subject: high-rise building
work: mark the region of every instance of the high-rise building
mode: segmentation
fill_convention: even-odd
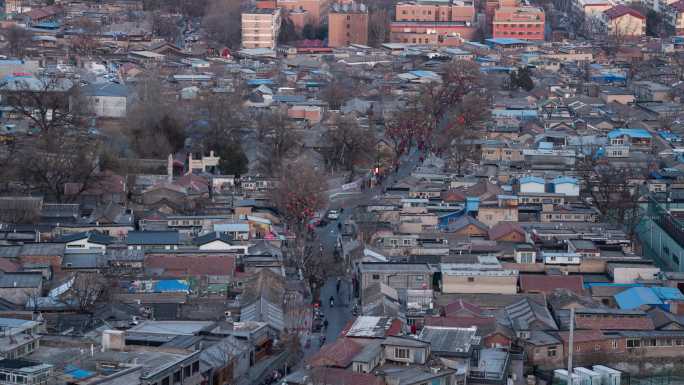
[[[496,10],[493,22],[493,38],[514,38],[528,40],[545,40],[545,16],[544,12],[541,8],[528,6],[522,6],[518,7],[502,7]]]
[[[353,2],[341,4],[333,4],[328,15],[328,43],[329,47],[343,47],[352,44],[357,44],[366,45],[368,42],[368,27],[369,17],[368,10],[365,5]]]
[[[242,46],[245,48],[267,48],[272,49],[276,48],[281,24],[281,13],[280,9],[273,9],[256,8],[242,13]]]
[[[390,38],[392,42],[403,43],[435,45],[446,46],[459,44],[464,40],[471,40],[477,32],[476,13],[473,1],[469,0],[416,0],[408,2],[401,2],[396,5],[395,12],[395,18],[390,27]]]

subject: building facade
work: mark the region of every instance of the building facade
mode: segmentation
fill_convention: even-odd
[[[609,35],[627,37],[637,37],[644,36],[646,32],[646,17],[639,12],[627,6],[619,4],[603,12],[602,16],[602,20],[605,30]]]
[[[545,24],[545,16],[544,12],[541,8],[535,7],[524,6],[522,7],[502,7],[495,11],[493,22],[493,38],[513,38],[529,40],[544,40]]]
[[[368,42],[368,27],[369,17],[368,10],[365,5],[352,2],[348,4],[337,4],[333,5],[328,16],[328,46],[334,48],[347,46],[351,44],[357,44],[366,45]]]
[[[272,49],[276,48],[281,24],[281,13],[280,9],[260,9],[256,8],[252,10],[242,13],[242,48],[263,48]]]
[[[459,45],[463,40],[470,40],[474,38],[477,30],[476,13],[473,1],[464,0],[452,1],[418,0],[409,2],[401,2],[396,5],[395,12],[395,19],[390,26],[390,41],[396,43],[419,44],[443,46]]]

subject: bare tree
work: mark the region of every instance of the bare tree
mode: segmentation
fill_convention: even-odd
[[[72,21],[72,28],[76,29],[78,33],[70,37],[70,43],[76,52],[81,54],[90,56],[99,45],[97,38],[101,31],[101,25],[86,17],[82,17]]]
[[[438,141],[440,143],[435,146],[439,154],[444,154],[451,166],[456,168],[458,173],[461,174],[465,165],[476,158],[476,146],[474,142],[479,137],[477,128],[488,118],[489,114],[488,102],[487,98],[480,94],[474,92],[465,96],[457,108],[451,115],[442,134],[442,139]]]
[[[11,107],[15,113],[19,114],[41,133],[51,134],[57,131],[64,131],[78,125],[81,115],[88,112],[88,102],[82,98],[77,87],[69,80],[50,77],[32,78],[18,78],[5,84],[2,90],[7,105]]]
[[[368,41],[371,46],[377,47],[389,40],[389,30],[390,16],[388,10],[379,8],[380,9],[374,9],[369,12],[369,22]]]
[[[261,170],[268,175],[276,175],[286,159],[292,154],[296,152],[300,141],[300,136],[298,132],[294,130],[285,112],[279,110],[265,115],[257,122],[257,136],[262,139],[259,148],[259,165]]]
[[[184,121],[175,106],[168,104],[161,90],[159,76],[155,73],[149,73],[144,75],[136,88],[137,101],[127,116],[127,124],[126,133],[134,149],[139,156],[160,157],[164,158],[170,153],[183,147],[185,139]]]
[[[242,12],[241,1],[227,0],[210,0],[202,24],[210,38],[215,41],[230,47],[239,47],[241,40],[241,14]]]
[[[152,33],[156,36],[160,37],[169,42],[175,43],[180,37],[181,33],[180,28],[178,24],[178,21],[175,17],[162,15],[160,12],[152,12]]]
[[[273,190],[271,198],[286,224],[288,229],[295,237],[294,243],[288,245],[290,249],[290,260],[297,268],[301,269],[310,285],[314,288],[320,287],[323,278],[321,270],[313,258],[322,248],[315,250],[311,247],[311,243],[307,242],[310,236],[310,221],[315,215],[317,211],[325,207],[327,201],[325,175],[311,165],[300,161],[285,165],[282,169],[277,188]]]
[[[8,83],[3,90],[6,102],[18,114],[24,118],[37,133],[30,141],[11,147],[7,159],[9,177],[19,181],[28,192],[39,192],[60,202],[66,199],[64,188],[65,183],[73,183],[81,188],[68,198],[75,198],[97,181],[99,142],[87,135],[82,125],[83,115],[88,112],[87,103],[69,81],[48,78],[27,78]]]
[[[637,184],[633,184],[631,180],[644,177],[645,173],[635,169],[617,168],[610,165],[598,165],[586,182],[589,195],[593,198],[593,203],[601,214],[603,220],[623,227],[629,236],[633,238],[635,234],[635,229],[641,217],[639,201],[642,195],[641,186]]]
[[[315,169],[312,165],[301,162],[289,163],[283,167],[278,183],[278,187],[273,192],[272,199],[287,224],[289,229],[297,235],[306,235],[309,220],[313,218],[316,212],[325,206],[327,199],[324,193],[326,189],[325,176],[321,171]]]
[[[621,18],[610,21],[607,32],[604,28],[600,29],[602,33],[607,33],[604,45],[604,49],[609,56],[614,56],[621,50],[625,43],[636,36],[641,36],[641,26],[632,19],[626,23]]]
[[[344,103],[349,99],[350,99],[354,92],[355,85],[351,78],[344,73],[339,72],[334,75],[333,80],[321,90],[319,97],[328,104],[329,108],[333,110],[339,110]]]
[[[30,44],[32,37],[32,33],[28,30],[24,28],[14,25],[3,32],[4,37],[7,42],[7,47],[10,55],[17,57],[22,57],[25,51],[25,48]]]
[[[77,273],[73,278],[73,282],[68,290],[64,295],[63,299],[64,303],[77,307],[79,311],[86,313],[91,312],[94,308],[95,303],[99,300],[105,299],[108,294],[109,289],[108,282],[101,274],[88,272],[89,273]]]
[[[367,127],[361,127],[356,119],[348,116],[340,119],[327,133],[326,138],[332,150],[329,156],[329,162],[333,165],[339,165],[343,166],[345,170],[350,172],[350,180],[354,178],[354,166],[361,161],[369,159],[369,155],[373,154],[375,143],[375,138],[372,131]]]

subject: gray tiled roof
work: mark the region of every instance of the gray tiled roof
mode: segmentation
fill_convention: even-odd
[[[0,288],[37,288],[41,286],[43,277],[41,273],[6,273],[1,275],[0,276]]]
[[[127,239],[127,244],[132,245],[173,245],[180,244],[179,233],[176,231],[134,231],[128,232]]]
[[[433,352],[438,353],[442,353],[448,355],[469,355],[472,344],[478,341],[476,336],[477,328],[457,328],[445,327],[425,326],[419,335],[419,339],[430,343]]]

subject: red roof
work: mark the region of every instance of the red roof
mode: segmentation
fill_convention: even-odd
[[[507,235],[512,232],[517,232],[525,236],[525,231],[521,227],[515,223],[507,222],[501,222],[491,227],[488,231],[488,235],[490,240],[497,240]]]
[[[645,16],[636,10],[621,4],[615,6],[603,12],[609,19],[613,19],[621,17],[628,14],[632,16],[640,19],[645,20]]]
[[[347,368],[351,363],[353,358],[363,349],[363,345],[354,341],[349,338],[339,338],[335,341],[325,345],[313,356],[308,360],[308,364],[314,367],[318,367],[322,366],[329,367]]]
[[[567,289],[579,295],[583,295],[583,277],[578,275],[570,275],[566,276],[558,275],[535,275],[528,274],[520,276],[520,285],[522,292],[529,293],[539,293],[550,294],[556,289]]]
[[[0,258],[0,271],[5,272],[16,272],[18,271],[20,266],[18,264],[7,258]]]
[[[53,6],[48,6],[40,8],[32,9],[31,11],[27,12],[21,15],[30,18],[33,22],[52,17],[56,16],[61,13],[62,9],[58,6],[52,5]]]
[[[473,316],[477,316],[482,315],[483,310],[479,307],[463,300],[459,299],[458,301],[448,304],[444,307],[443,311],[445,316],[458,316],[458,314],[469,314]]]
[[[145,269],[158,269],[162,270],[158,275],[169,277],[181,277],[211,275],[222,276],[232,276],[235,269],[235,257],[231,255],[184,256],[164,255],[149,255],[145,257]]]
[[[655,327],[651,318],[646,315],[640,316],[623,316],[607,314],[602,314],[600,315],[585,317],[587,316],[576,316],[575,321],[575,325],[577,329],[604,330],[654,330]]]
[[[201,192],[208,192],[209,188],[209,183],[208,179],[198,175],[191,174],[187,174],[174,181],[175,185],[183,187],[190,191]]]

